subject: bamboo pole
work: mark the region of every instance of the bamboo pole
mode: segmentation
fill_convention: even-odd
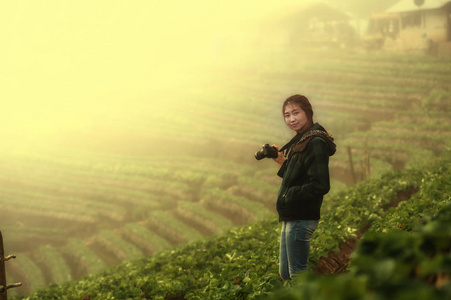
[[[350,147],[348,145],[347,149],[349,161],[351,173],[352,174],[353,182],[356,183],[357,181],[356,174],[355,174],[353,162],[352,157],[352,152]]]
[[[0,300],[7,300],[7,286],[6,281],[5,262],[4,251],[3,240],[1,230],[0,233]]]
[[[22,285],[22,283],[16,283],[8,285],[7,286],[6,280],[5,261],[7,261],[10,259],[15,258],[17,257],[13,255],[9,255],[5,257],[4,252],[3,238],[0,230],[0,300],[7,300],[7,290],[10,288],[18,287]]]

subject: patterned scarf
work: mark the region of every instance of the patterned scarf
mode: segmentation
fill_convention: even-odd
[[[315,123],[304,133],[297,134],[293,139],[279,150],[281,151],[285,151],[285,157],[288,158],[294,153],[299,152],[303,152],[311,140],[312,139],[317,136],[321,137],[328,143],[329,147],[329,156],[332,156],[336,151],[336,146],[334,142],[334,138],[319,124]]]

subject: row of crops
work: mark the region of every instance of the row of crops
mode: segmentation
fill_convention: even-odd
[[[444,299],[450,296],[449,283],[449,251],[451,246],[449,238],[451,203],[449,194],[451,178],[450,171],[451,154],[448,150],[442,159],[431,160],[427,168],[405,170],[389,173],[379,179],[367,180],[344,190],[329,201],[326,211],[312,241],[311,270],[317,270],[321,259],[340,250],[340,245],[359,236],[358,232],[363,232],[364,236],[349,267],[350,272],[332,277],[316,277],[316,272],[300,276],[293,282],[286,283],[284,289],[278,275],[278,240],[280,226],[274,217],[242,226],[235,227],[223,234],[123,264],[73,282],[51,287],[31,295],[26,299],[80,299],[88,295],[92,299],[302,299],[314,299],[330,297],[332,291],[335,299],[344,299],[377,296],[383,298],[405,299],[409,298],[420,299]],[[407,193],[409,197],[399,198],[403,193]]]
[[[48,157],[22,153],[3,158],[1,202],[5,215],[2,227],[9,248],[22,258],[8,264],[8,276],[26,283],[22,289],[31,291],[51,283],[62,283],[125,261],[141,257],[222,232],[235,226],[275,215],[271,197],[277,190],[277,180],[262,180],[250,167],[206,159],[200,164],[193,164],[194,159],[185,157],[170,162],[155,158],[146,158],[127,161],[121,156],[101,157],[89,156],[94,161],[85,160],[75,161],[56,156]],[[174,172],[169,171],[175,163],[179,168]]]
[[[333,133],[339,149],[330,162],[333,189],[325,202],[333,206],[335,197],[344,186],[368,178],[379,178],[388,171],[423,166],[449,146],[449,83],[451,72],[445,59],[348,55],[340,54],[322,55],[320,60],[307,53],[272,57],[278,64],[256,68],[257,72],[223,73],[225,84],[187,91],[183,99],[161,102],[137,109],[132,106],[114,120],[115,127],[97,127],[108,131],[109,139],[87,134],[85,139],[98,139],[102,146],[96,149],[82,149],[72,146],[81,141],[76,137],[63,141],[64,148],[3,151],[0,157],[0,202],[3,214],[0,223],[8,251],[22,258],[8,264],[8,278],[25,283],[20,291],[25,294],[52,283],[60,283],[94,273],[122,262],[144,257],[222,233],[237,226],[274,217],[274,198],[281,180],[275,176],[277,169],[272,161],[255,161],[253,154],[264,143],[284,144],[291,135],[284,127],[280,109],[281,100],[294,93],[304,93],[311,99],[315,112],[315,119]],[[322,235],[328,236],[315,260],[329,251],[332,246],[361,230],[363,220],[344,231],[337,225]],[[374,219],[378,215],[367,211],[367,203],[361,203],[361,214]],[[164,146],[166,152],[155,152],[155,141]],[[378,200],[394,197],[393,191]],[[396,191],[410,188],[400,184]]]
[[[287,91],[300,92],[310,96],[318,120],[336,136],[339,151],[331,162],[332,172],[348,184],[356,181],[348,175],[352,172],[349,162],[349,156],[346,150],[350,148],[355,165],[354,170],[356,179],[363,179],[372,173],[376,175],[394,169],[402,169],[412,164],[418,164],[425,158],[439,155],[449,140],[451,93],[449,83],[451,79],[451,71],[449,60],[429,57],[401,57],[353,55],[326,55],[320,61],[313,59],[307,54],[297,59],[299,66],[294,63],[288,68],[281,70],[266,70],[262,77],[270,88],[269,98],[283,98]],[[258,85],[253,85],[253,93],[263,98],[267,96]],[[297,62],[291,56],[286,61]]]

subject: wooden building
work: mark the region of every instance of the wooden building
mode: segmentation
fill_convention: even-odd
[[[317,1],[296,6],[287,13],[280,15],[271,22],[273,36],[278,36],[278,42],[291,47],[346,47],[356,42],[358,35],[355,28],[351,24],[353,19],[351,15],[323,1]]]
[[[370,19],[368,30],[370,38],[373,47],[379,46],[386,50],[396,52],[427,53],[442,56],[447,56],[451,55],[451,1],[441,0],[401,0],[381,14],[375,14]]]

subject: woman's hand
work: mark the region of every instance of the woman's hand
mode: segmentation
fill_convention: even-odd
[[[275,158],[272,159],[280,165],[282,165],[284,163],[285,159],[285,157],[284,157],[282,152],[278,152],[278,156],[279,157]],[[279,151],[281,149],[276,145],[271,145],[274,147]]]

